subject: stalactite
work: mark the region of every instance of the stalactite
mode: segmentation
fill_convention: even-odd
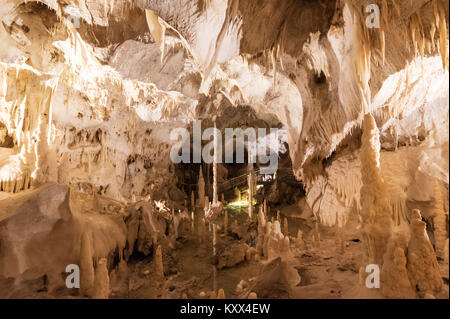
[[[449,70],[449,59],[447,47],[448,37],[447,31],[447,27],[444,8],[441,6],[439,9],[439,23],[440,41],[439,46],[442,60],[443,70]]]
[[[385,34],[384,30],[381,30],[380,32],[381,46],[382,62],[384,66],[385,60]]]
[[[397,16],[399,17],[401,16],[401,12],[400,7],[397,3],[396,1],[398,0],[392,0],[392,3],[396,12]]]

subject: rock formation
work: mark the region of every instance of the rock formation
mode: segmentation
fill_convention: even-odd
[[[424,294],[428,292],[439,292],[442,288],[443,282],[440,274],[435,252],[426,233],[426,225],[423,221],[419,210],[415,209],[411,215],[411,237],[408,245],[407,264],[408,274],[411,284],[419,294]]]
[[[438,180],[435,180],[434,189],[434,199],[433,203],[434,207],[434,231],[436,243],[436,255],[444,260],[445,250],[445,244],[448,237],[447,231],[448,227],[447,217],[444,211],[444,206],[440,184]]]
[[[92,295],[94,286],[94,280],[95,276],[93,262],[93,258],[90,238],[88,232],[83,232],[81,237],[80,254],[80,292],[85,295],[90,296]]]
[[[197,189],[198,195],[197,206],[203,208],[205,205],[205,182],[203,176],[202,168],[200,167],[199,171]]]
[[[164,281],[165,276],[164,275],[164,270],[162,256],[162,249],[160,245],[158,245],[156,249],[154,260],[155,264],[155,275],[157,280],[161,282]]]
[[[361,190],[361,212],[364,241],[366,246],[367,260],[367,264],[372,264],[383,265],[383,257],[386,251],[387,244],[391,235],[392,229],[392,213],[387,198],[386,187],[380,175],[379,153],[380,151],[379,132],[375,120],[372,115],[369,113],[364,116],[363,125],[363,133],[361,139],[362,146],[361,155],[361,174],[363,184]]]
[[[76,0],[3,0],[0,9],[0,260],[0,298],[175,298],[191,296],[240,298],[374,298],[448,298],[448,269],[449,107],[449,5],[445,0],[384,1],[336,0],[321,1],[233,0]],[[382,276],[380,289],[364,287],[367,265],[378,265]],[[69,286],[76,283],[76,265],[80,268],[80,290]],[[242,279],[235,292],[228,289]],[[418,215],[412,208],[420,208],[423,220]]]
[[[401,298],[410,299],[415,298],[415,293],[408,277],[407,262],[405,251],[406,245],[401,238],[392,238],[388,245],[386,254],[384,256],[384,261],[381,276],[381,281],[380,286],[381,292],[386,298],[401,299]]]
[[[105,258],[101,258],[98,262],[95,271],[95,276],[93,292],[92,298],[97,299],[108,299],[110,291],[110,281],[108,273],[107,265],[107,261]]]
[[[253,164],[249,163],[249,167],[248,172],[249,170],[248,179],[248,200],[249,204],[248,209],[248,215],[250,219],[253,218],[253,200],[254,190],[255,178]]]

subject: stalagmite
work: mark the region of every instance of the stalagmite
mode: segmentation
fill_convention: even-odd
[[[209,210],[211,205],[210,205],[211,203],[209,202],[209,198],[208,196],[204,196],[204,208],[203,208],[205,213]]]
[[[263,213],[267,220],[268,213],[267,208],[267,202],[266,198],[264,198],[263,205]]]
[[[407,267],[406,269],[407,260],[405,254],[406,243],[400,238],[392,238],[388,244],[387,251],[384,257],[384,262],[381,274],[381,282],[380,284],[381,292],[385,297],[398,299],[401,298],[415,298],[415,294],[408,277]]]
[[[410,224],[411,237],[408,245],[407,264],[408,276],[412,285],[420,295],[430,291],[433,292],[439,292],[442,288],[443,285],[435,253],[426,233],[426,225],[423,221],[419,210],[415,209],[411,215],[411,226]]]
[[[248,299],[257,299],[257,294],[255,292],[251,292],[248,296]]]
[[[222,288],[218,290],[217,299],[226,299],[224,289],[223,290]]]
[[[198,197],[197,206],[203,208],[205,205],[205,182],[204,180],[201,166],[200,165],[199,173],[197,189],[198,193]]]
[[[218,153],[219,145],[218,138],[216,133],[214,135],[214,150],[213,171],[213,205],[217,205],[219,200],[218,197],[218,173],[217,168],[218,170],[217,163],[220,159],[221,160],[218,156],[219,152]],[[216,132],[216,124],[214,121],[214,131]]]
[[[110,283],[107,266],[107,261],[105,258],[101,258],[98,262],[95,271],[94,289],[93,298],[96,299],[108,299],[110,291],[109,287]]]
[[[256,247],[258,254],[263,255],[263,251],[264,239],[266,231],[266,221],[264,213],[261,207],[258,213],[258,239]]]
[[[305,241],[304,243],[303,236],[303,232],[299,229],[297,233],[296,241],[295,242],[297,246],[300,250],[305,250],[306,248]]]
[[[283,228],[283,232],[285,236],[288,236],[289,233],[288,228],[288,221],[286,217],[284,219]]]
[[[155,260],[154,258],[155,266],[155,273],[156,279],[160,282],[164,281],[164,272],[162,256],[162,249],[160,245],[158,245],[155,254]]]
[[[94,270],[92,257],[91,246],[90,238],[87,232],[84,232],[81,237],[80,254],[80,293],[87,296],[91,296],[93,292],[94,282]]]
[[[446,215],[444,211],[444,205],[442,195],[441,187],[439,181],[435,178],[434,189],[434,202],[433,200],[434,210],[434,229],[435,229],[434,233],[435,237],[436,255],[441,258],[444,258],[445,248],[445,243],[447,239],[447,220]]]
[[[253,165],[254,164],[250,163],[248,164],[249,170],[248,168],[249,173],[248,178],[248,200],[249,204],[248,211],[248,215],[250,219],[253,217],[253,203],[254,187],[255,179]]]
[[[0,12],[0,130],[0,298],[199,298],[227,298],[250,298],[448,298],[448,101],[448,3],[444,0],[311,1],[240,0],[157,1],[153,0],[5,0]],[[377,283],[379,273],[380,285],[371,290],[367,278]],[[61,274],[71,267],[76,271],[66,277]],[[198,314],[201,307],[184,302]],[[301,285],[292,279],[300,274],[304,279]],[[67,277],[78,290],[60,280]],[[423,219],[418,212],[411,208],[423,208]]]
[[[392,217],[391,209],[389,205],[386,187],[380,175],[380,160],[379,162],[380,151],[379,132],[374,119],[372,115],[369,113],[364,116],[363,126],[361,158],[361,175],[363,185],[361,189],[360,201],[361,205],[362,230],[366,247],[366,260],[367,264],[383,265],[383,257],[386,251],[386,247],[392,232]]]
[[[216,224],[212,224],[213,240],[213,256],[216,256],[217,248],[216,250],[217,240],[217,235]]]
[[[191,211],[193,212],[195,209],[195,198],[194,191],[191,191]]]
[[[320,234],[319,227],[319,223],[316,217],[313,221],[314,232],[313,237],[316,245],[319,246],[320,244],[321,239]]]

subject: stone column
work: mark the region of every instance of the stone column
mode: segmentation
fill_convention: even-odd
[[[199,175],[198,182],[197,188],[198,186],[198,200],[197,205],[200,207],[204,207],[205,203],[204,204],[205,194],[205,182],[203,177],[202,168],[200,165]]]
[[[216,123],[214,122],[214,150],[213,171],[213,205],[214,205],[218,203],[218,183],[217,179],[218,171],[217,163],[219,159],[218,156],[218,147],[219,149],[218,138],[216,132]]]
[[[253,215],[253,203],[254,179],[254,174],[253,165],[252,163],[248,163],[249,167],[248,184],[248,199],[249,203],[248,212],[249,218],[251,219]]]

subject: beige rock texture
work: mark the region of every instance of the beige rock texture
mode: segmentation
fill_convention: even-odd
[[[407,280],[417,298],[448,298],[448,285],[439,278],[448,276],[449,146],[449,2],[444,0],[332,0],[322,1],[300,0],[166,0],[2,0],[0,7],[0,267],[0,298],[127,298],[178,298],[185,295],[209,298],[220,286],[228,298],[295,298],[413,298]],[[265,128],[256,145],[246,140],[242,163],[210,162],[195,157],[210,141],[201,138],[205,129],[215,127],[223,134],[227,128]],[[381,266],[382,289],[364,289],[365,266],[373,263]],[[66,267],[73,264],[81,266],[81,291],[65,287]],[[276,150],[277,173],[264,174],[262,157],[270,150]],[[374,29],[367,25],[367,5],[380,6],[380,25]],[[177,146],[186,147],[191,163],[176,162]],[[225,218],[224,232],[213,233],[207,226],[221,225]],[[189,132],[189,140],[180,141],[176,131]],[[162,274],[167,284],[153,285]],[[238,292],[233,290],[241,280],[245,283]],[[247,155],[255,155],[258,159],[252,164]],[[412,209],[420,209],[423,222]],[[239,155],[233,140],[232,154]],[[193,141],[200,132],[200,146]],[[268,130],[277,128],[278,137]],[[164,270],[160,258],[164,250]]]
[[[97,263],[95,271],[95,275],[93,291],[92,298],[97,299],[108,299],[110,291],[110,282],[107,265],[107,261],[105,258],[101,258]]]
[[[420,295],[429,292],[437,292],[441,291],[443,284],[438,265],[435,252],[426,233],[426,224],[422,221],[420,211],[416,209],[412,211],[411,220],[411,237],[408,245],[407,264],[408,276],[412,285]]]

